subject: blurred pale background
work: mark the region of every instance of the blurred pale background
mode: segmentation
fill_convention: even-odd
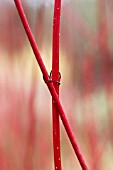
[[[62,76],[60,92],[61,101],[74,133],[77,140],[86,160],[90,170],[113,170],[113,165],[112,161],[113,155],[113,87],[113,50],[112,46],[113,42],[113,4],[112,0],[62,0],[61,22],[60,43],[60,71]],[[54,169],[53,162],[52,129],[51,98],[47,88],[44,83],[43,78],[28,41],[14,5],[13,0],[0,0],[0,129],[0,169],[3,170],[50,170]],[[48,71],[51,72],[52,54],[52,28],[53,8],[54,0],[23,0],[22,2],[26,15],[35,38],[40,52]],[[67,137],[61,121],[61,137],[62,165],[63,169],[70,170],[81,169]]]

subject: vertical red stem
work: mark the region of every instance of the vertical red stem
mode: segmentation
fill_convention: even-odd
[[[59,84],[56,82],[61,80],[59,80],[59,44],[60,22],[60,18],[61,4],[61,0],[55,0],[54,7],[53,25],[53,37],[52,60],[52,76],[53,84],[55,88],[56,92],[58,95],[59,98]],[[52,97],[52,104],[53,120],[53,140],[54,156],[54,163],[55,169],[61,170],[61,161],[60,144],[60,132],[59,117],[58,110],[55,105],[55,101]]]

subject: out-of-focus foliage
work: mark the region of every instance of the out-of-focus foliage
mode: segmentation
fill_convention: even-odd
[[[110,0],[64,0],[62,3],[61,24],[60,43],[60,68],[62,76],[61,90],[60,94],[62,102],[70,122],[72,128],[89,166],[89,169],[94,170],[112,170],[113,168],[112,160],[113,154],[113,99],[113,50],[112,46],[113,42],[113,24],[112,20],[113,14],[113,2]],[[18,15],[13,1],[5,0],[0,2],[0,95],[0,140],[0,169],[5,170],[23,170],[33,170],[37,169],[42,170],[49,170],[53,169],[52,137],[51,132],[52,127],[51,122],[51,113],[50,104],[51,100],[48,92],[45,86],[37,64],[34,57],[28,41]],[[51,70],[52,32],[53,2],[52,0],[38,1],[23,0],[22,2],[26,15],[40,51],[48,70]],[[74,169],[80,169],[76,158],[75,158],[70,146],[67,137],[62,129],[61,144],[62,151],[63,169],[67,170]]]

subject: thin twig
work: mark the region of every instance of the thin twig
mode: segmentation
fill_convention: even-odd
[[[61,0],[55,0],[54,7],[53,25],[53,37],[52,60],[52,78],[53,84],[58,95],[59,97],[59,86],[60,82],[59,71],[59,44],[60,22],[60,18],[61,4]],[[59,117],[58,110],[55,105],[55,101],[56,100],[52,99],[52,104],[53,120],[53,140],[54,156],[54,163],[55,169],[61,170],[62,169],[61,164],[61,158],[60,141],[60,128]]]

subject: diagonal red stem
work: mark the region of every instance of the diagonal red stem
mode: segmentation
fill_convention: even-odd
[[[56,105],[56,109],[57,108],[59,113],[64,126],[68,136],[72,145],[76,155],[83,170],[88,170],[88,168],[85,162],[83,157],[76,140],[69,124],[64,111],[61,104],[53,84],[50,80],[49,77],[48,73],[42,59],[37,46],[34,38],[30,28],[22,7],[20,0],[14,0],[16,6],[20,17],[22,22],[27,35],[32,48],[35,55],[35,56],[40,68],[43,75],[44,79],[51,94],[51,95],[55,101]]]
[[[56,92],[58,95],[59,97],[59,85],[57,81],[60,81],[59,74],[59,44],[60,22],[60,18],[61,4],[61,0],[55,0],[54,7],[53,25],[53,37],[52,60],[52,78],[53,84],[55,88]],[[60,128],[59,117],[58,110],[55,105],[55,101],[56,100],[52,99],[52,104],[53,120],[53,137],[54,159],[54,163],[55,169],[61,170],[61,159],[60,142]]]

